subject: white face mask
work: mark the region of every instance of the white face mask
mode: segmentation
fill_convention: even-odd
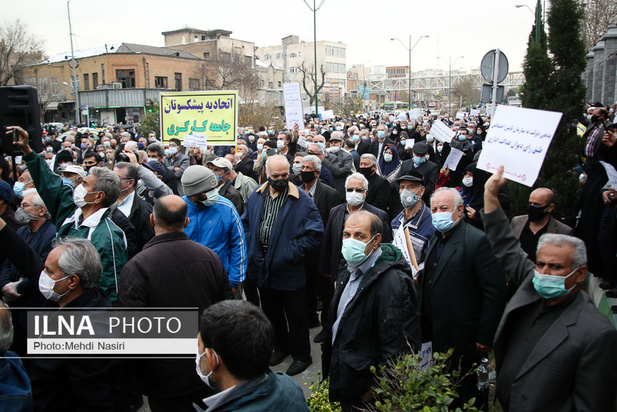
[[[328,149],[329,151],[330,152],[334,154],[338,153],[340,151],[340,147],[338,146],[333,146]]]
[[[463,185],[467,187],[471,187],[473,184],[473,177],[466,177],[462,179],[462,181]]]
[[[42,295],[48,300],[55,302],[57,302],[65,295],[71,290],[69,288],[64,294],[59,294],[54,291],[55,283],[66,279],[70,276],[66,276],[60,279],[56,280],[53,279],[42,270],[39,280],[39,289]]]
[[[302,164],[296,164],[295,162],[292,166],[292,170],[293,174],[299,175],[301,171]]]
[[[443,148],[443,146],[437,146],[437,150],[440,154],[442,152]]]
[[[201,380],[209,387],[212,389],[215,389],[210,382],[209,379],[213,372],[213,370],[212,370],[207,374],[209,375],[204,375],[201,369],[200,365],[200,361],[202,357],[205,353],[205,349],[202,354],[198,354],[197,353],[195,362],[196,364],[196,371]],[[214,350],[212,350],[216,358],[217,362],[217,368],[219,365],[219,360],[218,356]]]
[[[93,204],[97,202],[86,202],[85,200],[85,196],[90,193],[97,193],[95,192],[88,192],[83,185],[79,184],[75,189],[73,193],[73,197],[75,205],[80,208],[84,207],[88,204]]]
[[[169,154],[173,156],[174,155],[178,152],[178,147],[174,146],[173,147],[169,147]]]
[[[263,150],[263,145],[262,143],[258,143],[257,146],[257,148],[259,151]]]
[[[353,207],[361,206],[364,202],[364,193],[358,193],[354,191],[355,192],[346,192],[346,199],[347,203]]]
[[[388,153],[384,154],[383,157],[384,161],[388,163],[392,161],[393,157],[393,155]]]
[[[277,148],[279,149],[283,149],[285,146],[285,141],[283,140],[277,140]]]

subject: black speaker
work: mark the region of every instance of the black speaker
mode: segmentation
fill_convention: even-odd
[[[6,135],[6,126],[20,126],[28,132],[29,136],[29,144],[32,150],[36,153],[42,152],[42,127],[40,121],[40,111],[36,87],[28,86],[6,86],[0,88],[0,138],[1,142],[0,149],[5,155],[22,155],[21,150],[14,146],[12,134]]]

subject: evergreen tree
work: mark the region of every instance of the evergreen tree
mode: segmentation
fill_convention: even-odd
[[[547,40],[542,27],[539,43],[536,36],[535,25],[530,35],[524,69],[526,82],[522,87],[522,99],[524,107],[562,112],[563,116],[552,141],[535,187],[549,187],[557,192],[557,215],[570,215],[578,192],[578,180],[576,175],[571,172],[582,152],[583,143],[576,133],[576,123],[583,116],[585,89],[582,79],[582,74],[585,68],[585,57],[586,51],[581,36],[582,10],[575,0],[553,0],[548,15],[549,36]],[[530,189],[512,185],[513,214],[525,213]]]

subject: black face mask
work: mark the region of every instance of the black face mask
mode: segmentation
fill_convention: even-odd
[[[277,192],[281,192],[285,190],[288,186],[288,178],[284,179],[281,179],[273,180],[270,178],[268,178],[269,185]]]
[[[548,206],[539,207],[537,206],[529,205],[528,213],[528,217],[531,222],[536,222],[540,220],[549,213],[548,212],[547,210]]]
[[[592,115],[591,118],[591,122],[594,123],[598,122],[599,118],[598,116]]]
[[[359,169],[360,173],[364,175],[364,176],[368,178],[373,173],[372,166],[370,167],[359,167]]]
[[[317,176],[315,175],[315,171],[301,171],[300,176],[301,176],[301,180],[305,183],[310,183],[314,181]]]

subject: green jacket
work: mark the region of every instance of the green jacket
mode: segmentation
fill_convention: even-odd
[[[82,212],[73,202],[73,192],[71,187],[63,184],[61,177],[52,172],[43,159],[33,152],[24,157],[36,188],[44,202],[51,216],[51,221],[56,225],[57,237],[85,238],[91,240],[94,246],[99,253],[103,269],[99,285],[112,302],[116,300],[120,273],[127,260],[126,242],[124,232],[111,220],[109,208],[105,208],[100,210],[79,223]]]

